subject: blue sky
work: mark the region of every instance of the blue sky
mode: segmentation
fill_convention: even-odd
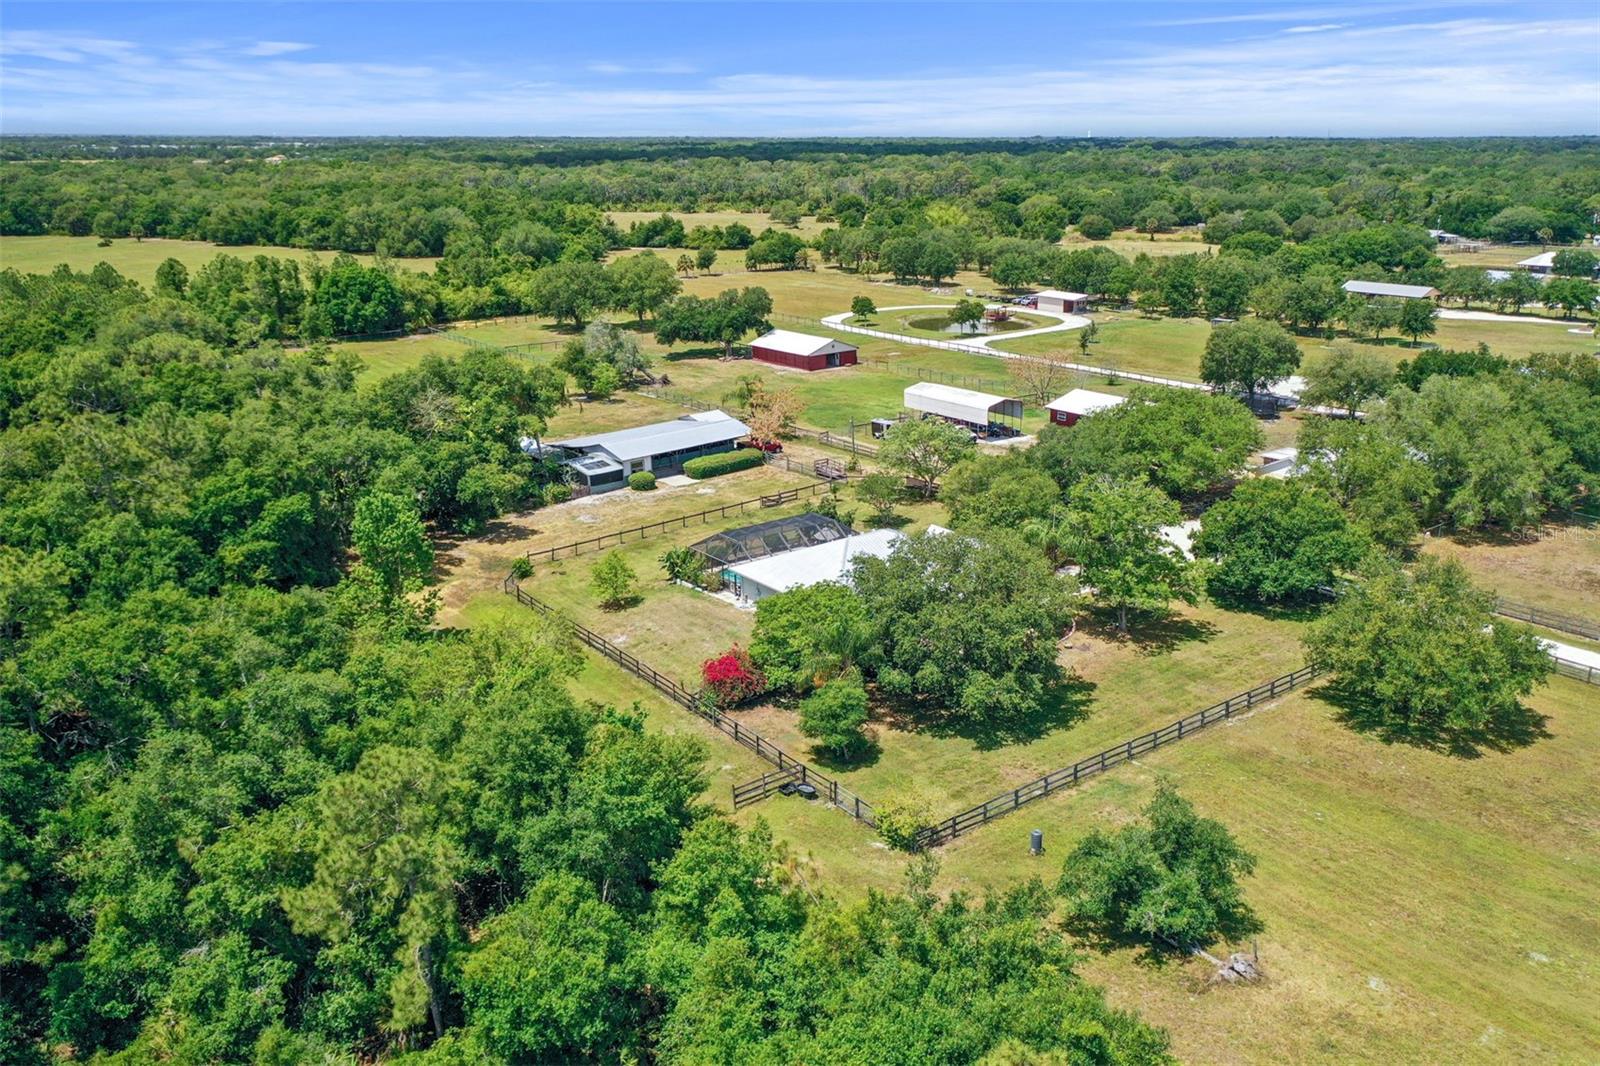
[[[597,135],[1337,135],[1593,134],[1600,131],[1600,1],[1544,0],[1537,3],[1343,0],[1339,2],[1037,3],[405,3],[34,3],[6,0],[0,20],[0,133],[147,133]]]

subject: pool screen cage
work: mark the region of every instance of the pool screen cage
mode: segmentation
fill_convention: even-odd
[[[850,535],[851,530],[833,518],[814,513],[805,513],[800,515],[772,520],[715,534],[691,545],[692,549],[700,553],[712,566],[723,567],[766,557],[795,549],[841,540]]]

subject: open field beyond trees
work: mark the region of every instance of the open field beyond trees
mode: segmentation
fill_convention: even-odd
[[[262,255],[302,262],[311,257],[329,263],[337,252],[264,245],[220,245],[207,242],[149,238],[139,241],[129,238],[118,238],[108,247],[100,247],[98,237],[48,236],[0,236],[0,269],[12,268],[25,273],[46,273],[65,263],[73,271],[89,271],[99,262],[107,262],[125,276],[146,286],[153,285],[157,266],[169,257],[179,260],[193,273],[221,254],[247,259]],[[402,269],[427,270],[435,264],[434,259],[393,260]],[[355,257],[365,265],[372,265],[375,256],[362,254]]]

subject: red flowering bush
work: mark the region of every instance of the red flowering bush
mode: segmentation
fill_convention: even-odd
[[[707,660],[702,667],[702,679],[707,689],[711,691],[718,706],[725,708],[734,706],[764,692],[767,687],[766,679],[747,652],[735,644],[729,651],[718,657]]]

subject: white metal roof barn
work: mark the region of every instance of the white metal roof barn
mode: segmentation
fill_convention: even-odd
[[[1437,289],[1426,286],[1356,280],[1348,280],[1342,287],[1343,291],[1357,295],[1409,299],[1435,298],[1440,294]]]
[[[904,404],[910,410],[930,414],[979,427],[985,427],[997,418],[1022,418],[1023,402],[1018,399],[934,383],[923,382],[907,387],[904,391]]]

